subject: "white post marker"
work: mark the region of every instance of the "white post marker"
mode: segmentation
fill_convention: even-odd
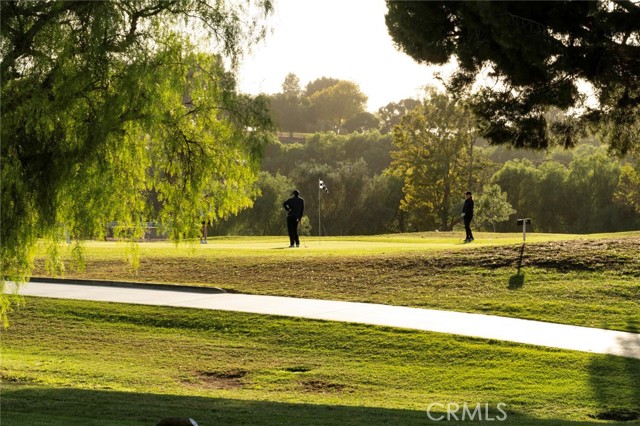
[[[529,218],[526,218],[522,219],[517,219],[517,225],[522,226],[523,232],[523,242],[526,242],[526,226],[527,224],[531,224],[531,219]]]

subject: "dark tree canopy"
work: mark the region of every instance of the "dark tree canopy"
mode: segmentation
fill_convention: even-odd
[[[447,86],[455,95],[471,93],[472,86],[481,73],[488,69],[500,84],[486,85],[477,95],[473,103],[474,111],[482,121],[482,133],[494,143],[506,143],[520,147],[543,148],[549,145],[553,132],[564,145],[571,145],[585,124],[598,125],[615,152],[622,153],[640,149],[637,137],[640,118],[640,4],[630,0],[562,1],[388,1],[387,27],[396,44],[417,61],[432,64],[444,64],[455,57],[459,67]],[[583,96],[577,87],[581,81],[591,83],[598,101],[598,106],[573,114],[573,119],[549,125],[543,114],[550,106],[564,110],[582,106]]]

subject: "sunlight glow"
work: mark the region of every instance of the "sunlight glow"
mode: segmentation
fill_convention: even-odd
[[[396,49],[385,25],[384,18],[387,10],[384,0],[325,0],[320,2],[312,0],[275,0],[275,8],[273,16],[269,21],[272,31],[263,43],[255,47],[253,52],[245,57],[239,68],[239,87],[242,92],[253,94],[264,93],[271,94],[280,92],[286,75],[291,72],[299,77],[303,89],[309,82],[322,77],[331,77],[355,82],[368,97],[368,111],[374,112],[391,102],[396,102],[405,98],[421,98],[424,85],[441,86],[434,76],[439,70],[446,75],[449,67],[431,67],[415,62],[412,58]]]

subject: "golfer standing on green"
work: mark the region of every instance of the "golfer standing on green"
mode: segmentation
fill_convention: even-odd
[[[474,203],[471,192],[467,191],[465,194],[465,200],[462,212],[462,216],[464,223],[466,234],[466,238],[464,242],[467,243],[474,241],[474,239],[470,225],[473,218],[474,212]]]
[[[298,231],[298,226],[304,214],[304,202],[303,198],[299,197],[299,191],[295,190],[291,193],[292,197],[286,200],[283,204],[284,209],[287,211],[287,227],[290,240],[290,248],[300,246]]]

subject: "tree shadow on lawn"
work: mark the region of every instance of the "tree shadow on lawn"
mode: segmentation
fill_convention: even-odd
[[[640,360],[636,359],[617,356],[609,356],[605,357],[594,357],[589,365],[590,375],[590,383],[596,398],[600,405],[600,410],[594,417],[600,420],[632,421],[636,424],[640,424]],[[636,323],[630,323],[627,330],[637,334],[620,342],[626,353],[640,352],[640,337]]]
[[[89,390],[70,388],[52,388],[12,384],[3,389],[3,405],[0,421],[16,426],[72,426],[76,425],[91,426],[154,426],[164,417],[192,417],[201,426],[269,425],[296,426],[360,426],[364,424],[368,426],[384,425],[415,426],[428,424],[465,425],[486,422],[486,418],[464,421],[446,420],[446,413],[431,413],[433,418],[444,417],[441,421],[430,420],[426,411],[429,402],[425,402],[425,410],[411,410],[296,403],[288,403],[188,396],[131,393],[101,390]],[[510,410],[506,406],[507,418],[504,422],[494,421],[502,414],[491,404],[490,409],[494,424],[556,426],[603,426],[601,422],[533,418]],[[629,426],[628,422],[606,422],[607,426]]]

